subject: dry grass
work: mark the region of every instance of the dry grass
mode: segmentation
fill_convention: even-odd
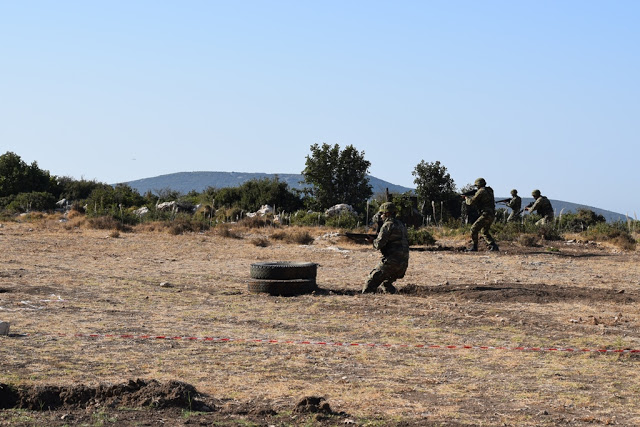
[[[436,289],[448,284],[461,290],[437,294],[361,295],[357,292],[380,255],[367,246],[350,243],[322,229],[249,229],[216,227],[207,232],[174,235],[147,225],[109,239],[109,231],[74,227],[71,232],[61,222],[49,221],[36,228],[33,223],[6,223],[0,230],[0,320],[11,322],[11,332],[34,334],[26,338],[0,337],[1,383],[22,384],[118,383],[133,378],[184,381],[213,396],[247,402],[263,398],[282,405],[308,395],[324,395],[335,411],[344,411],[360,425],[386,425],[398,422],[473,425],[640,424],[640,410],[637,405],[640,380],[639,357],[631,355],[445,349],[345,347],[249,342],[214,343],[199,341],[71,337],[72,333],[127,334],[373,343],[614,348],[640,348],[640,266],[638,252],[615,252],[603,246],[556,243],[558,252],[501,243],[501,254],[412,251],[408,274],[397,286]],[[249,264],[261,261],[318,262],[318,285],[329,292],[286,298],[247,293]],[[509,289],[528,289],[542,283],[559,295],[542,304],[510,297]],[[613,294],[611,299],[591,299],[585,289]],[[310,245],[285,236],[307,234],[314,240]],[[475,287],[488,298],[472,298],[462,291]],[[270,245],[256,245],[256,239],[269,239]],[[459,241],[438,240],[442,245],[457,245]],[[165,281],[173,287],[159,287]]]

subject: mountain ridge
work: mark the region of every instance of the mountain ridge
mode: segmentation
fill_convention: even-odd
[[[301,189],[305,187],[302,174],[289,174],[241,172],[197,171],[191,172],[178,172],[124,182],[142,194],[149,192],[156,193],[163,190],[172,190],[185,194],[191,191],[201,192],[210,187],[217,188],[236,187],[253,179],[276,179],[286,182],[290,188]],[[574,212],[581,208],[588,209],[604,217],[609,222],[626,221],[626,215],[582,204],[558,200],[550,199],[556,214]],[[374,195],[384,193],[387,188],[390,193],[404,193],[416,190],[415,189],[394,184],[367,174],[370,181]],[[524,206],[534,199],[523,197],[522,202]],[[508,197],[496,197],[497,201]]]

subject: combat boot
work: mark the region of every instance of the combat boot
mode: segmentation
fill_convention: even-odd
[[[384,293],[389,294],[396,294],[397,292],[397,290],[395,286],[391,283],[383,283],[383,287]]]
[[[467,248],[466,247],[466,252],[477,252],[478,250],[478,248],[477,243],[475,243],[473,244]]]
[[[490,251],[499,251],[499,249],[498,245],[494,242],[494,243],[490,245],[489,250]]]

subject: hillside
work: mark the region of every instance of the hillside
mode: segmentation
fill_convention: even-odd
[[[149,191],[156,193],[160,190],[170,189],[184,193],[191,191],[201,192],[210,187],[218,188],[237,187],[248,181],[255,179],[271,179],[276,178],[287,183],[290,188],[302,189],[304,186],[302,182],[303,178],[302,174],[278,174],[233,172],[204,172],[181,172],[136,180],[125,183],[143,194]],[[393,184],[369,175],[370,183],[372,185],[374,194],[384,192],[387,187],[391,193],[403,193],[414,189]]]
[[[144,194],[149,191],[157,193],[161,190],[173,190],[185,194],[191,191],[202,192],[208,187],[221,188],[241,186],[244,182],[254,179],[272,179],[276,177],[280,180],[286,182],[290,188],[300,189],[304,187],[301,174],[278,174],[235,172],[210,172],[201,171],[197,172],[182,172],[163,175],[125,182],[140,193]],[[593,211],[597,214],[602,215],[609,221],[626,221],[625,215],[618,213],[578,203],[550,199],[557,214],[562,213],[576,212],[578,208],[585,208]],[[387,187],[391,193],[405,193],[414,189],[396,185],[369,175],[370,182],[372,186],[374,195],[384,192]],[[534,199],[527,197],[522,197],[523,207]],[[496,200],[507,198],[507,196],[496,196]]]

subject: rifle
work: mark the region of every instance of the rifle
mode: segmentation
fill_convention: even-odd
[[[347,232],[343,235],[350,239],[356,241],[360,241],[365,240],[369,242],[374,241],[377,236],[377,234],[369,233],[355,233]]]
[[[503,199],[501,200],[495,201],[496,204],[501,203],[505,203],[505,204],[509,202],[512,199],[508,198],[505,198],[507,199]]]
[[[470,190],[460,194],[460,197],[464,198],[467,197],[474,196],[477,191],[478,190],[473,189],[471,190]]]

